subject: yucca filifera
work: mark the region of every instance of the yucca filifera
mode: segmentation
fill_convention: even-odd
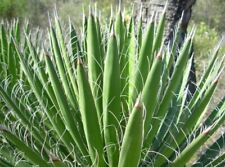
[[[223,124],[225,117],[225,104],[224,99],[207,118],[206,115],[207,107],[213,94],[223,67],[223,57],[218,56],[219,46],[212,53],[212,58],[200,81],[198,82],[195,94],[187,101],[188,90],[187,83],[192,61],[189,57],[192,45],[193,31],[187,36],[182,47],[178,48],[177,41],[179,31],[175,32],[174,39],[167,47],[163,42],[163,36],[165,20],[165,12],[157,24],[153,17],[144,31],[141,23],[136,27],[132,16],[128,24],[124,19],[123,14],[119,11],[116,17],[112,17],[109,23],[103,26],[96,15],[90,14],[88,18],[84,17],[84,23],[82,31],[78,36],[73,25],[69,24],[69,30],[64,31],[56,15],[48,31],[48,37],[40,35],[40,31],[34,32],[30,30],[29,26],[25,26],[24,31],[19,30],[18,23],[6,24],[2,23],[0,31],[0,48],[1,74],[0,78],[1,132],[1,145],[0,162],[1,166],[29,166],[38,165],[43,167],[52,166],[108,166],[112,167],[161,166],[183,166],[191,159],[193,155],[214,133]],[[212,145],[213,153],[210,148],[199,159],[195,165],[200,166],[223,164],[223,158],[225,154],[219,155],[223,142],[224,134]]]

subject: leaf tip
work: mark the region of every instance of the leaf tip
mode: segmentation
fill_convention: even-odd
[[[156,57],[157,59],[162,60],[163,56],[163,46],[162,46],[159,51]]]
[[[0,125],[0,131],[7,132],[8,132],[8,130],[4,125]]]
[[[81,58],[79,56],[77,59],[77,65],[82,65],[83,63]]]
[[[135,108],[139,110],[140,110],[144,107],[143,106],[141,102],[141,97],[139,96],[136,100],[134,107]]]
[[[50,156],[50,160],[53,162],[57,162],[61,160],[56,156],[52,154]]]

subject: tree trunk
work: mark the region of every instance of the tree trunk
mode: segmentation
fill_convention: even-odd
[[[140,7],[137,10],[137,15],[141,15],[143,19],[143,22],[145,25],[153,13],[154,12],[161,13],[164,9],[167,1],[168,5],[166,13],[166,18],[165,37],[165,44],[167,44],[172,38],[173,40],[173,33],[176,23],[182,18],[181,22],[180,33],[180,40],[179,42],[181,46],[183,42],[187,32],[187,28],[189,21],[191,17],[192,10],[192,6],[195,4],[196,0],[139,0],[135,3],[139,3],[136,6]],[[195,92],[196,86],[195,87],[196,79],[194,63],[194,58],[192,64],[191,72],[189,76],[189,83],[188,83],[190,95],[191,95]],[[142,9],[141,11],[139,10],[142,5]],[[183,14],[183,18],[182,16],[182,12]]]

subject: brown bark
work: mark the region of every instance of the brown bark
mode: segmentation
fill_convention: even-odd
[[[154,13],[152,12],[156,12],[158,13],[162,12],[165,7],[166,2],[168,2],[168,5],[166,13],[166,18],[167,22],[166,27],[166,31],[165,35],[168,39],[171,34],[176,24],[180,19],[182,15],[182,11],[183,13],[183,18],[181,24],[181,29],[183,30],[181,31],[186,33],[188,24],[191,17],[192,10],[192,6],[195,4],[196,0],[140,0],[136,2],[138,7],[137,9],[138,13],[138,15],[141,13],[143,20],[144,23],[147,23],[147,21],[151,16]],[[143,11],[138,11],[140,8],[142,4],[142,10]]]
[[[173,32],[175,27],[177,23],[181,18],[182,17],[180,29],[180,40],[179,42],[181,46],[183,42],[186,35],[187,31],[188,24],[190,20],[192,12],[192,6],[195,4],[196,0],[138,0],[136,5],[134,5],[138,7],[137,10],[137,16],[141,15],[143,19],[143,23],[146,24],[151,16],[154,12],[161,13],[164,9],[167,1],[168,4],[166,13],[166,17],[165,38],[165,44],[166,44],[171,40],[173,39]],[[188,83],[190,95],[192,95],[194,92],[196,88],[195,83],[196,83],[196,79],[194,63],[194,58],[193,60],[191,72],[189,78],[189,83]],[[141,5],[142,6],[142,10],[140,12],[140,10]]]

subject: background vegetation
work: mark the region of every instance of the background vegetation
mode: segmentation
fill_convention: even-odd
[[[48,23],[48,15],[53,15],[54,8],[57,8],[60,16],[62,20],[66,20],[70,17],[71,21],[75,23],[77,26],[81,25],[82,13],[83,11],[88,12],[88,4],[91,2],[98,2],[98,8],[100,8],[102,12],[101,18],[104,18],[110,14],[111,6],[115,7],[118,3],[118,0],[0,0],[0,20],[11,20],[15,18],[19,18],[22,24],[27,18],[33,27],[47,28]],[[190,27],[195,24],[198,28],[195,36],[194,43],[195,43],[196,63],[198,74],[200,77],[201,72],[204,71],[204,66],[205,62],[209,59],[209,52],[218,42],[222,37],[224,33],[225,26],[225,22],[223,20],[225,8],[225,0],[197,0],[197,2],[193,9],[192,21]],[[216,101],[217,101],[224,92],[224,85],[219,85],[218,95]],[[123,6],[131,8],[133,0],[123,0]]]
[[[0,105],[2,115],[0,123],[0,131],[4,138],[0,140],[0,159],[0,166],[10,167],[22,161],[29,166],[33,164],[41,166],[75,166],[81,164],[80,166],[94,166],[103,167],[107,165],[122,167],[137,167],[139,163],[151,166],[184,166],[196,152],[221,126],[225,119],[225,104],[223,99],[222,106],[217,106],[207,118],[206,113],[210,101],[218,82],[218,78],[224,65],[223,63],[224,57],[219,58],[216,50],[211,56],[212,58],[201,78],[196,84],[198,90],[189,100],[189,94],[186,88],[191,62],[188,58],[191,51],[193,32],[188,35],[182,47],[177,53],[177,39],[172,44],[171,50],[167,47],[163,49],[163,35],[165,19],[164,13],[156,27],[154,23],[147,25],[146,32],[137,31],[137,27],[141,31],[143,26],[138,27],[134,26],[133,19],[129,19],[129,25],[120,13],[116,12],[110,20],[115,20],[106,25],[101,23],[100,19],[92,15],[87,16],[88,19],[78,39],[72,25],[63,29],[57,16],[51,17],[51,25],[42,37],[37,30],[37,34],[27,26],[23,30],[15,21],[8,25],[5,21],[0,28],[0,60],[4,66],[0,66]],[[211,161],[215,154],[211,154],[211,147],[195,163],[212,166],[220,162],[224,165],[220,160],[224,160],[225,152],[220,155],[221,145],[215,153],[220,156]],[[215,141],[215,145],[224,144],[223,135],[221,140]],[[173,67],[174,55],[178,55]],[[13,161],[18,156],[20,160]],[[13,158],[9,158],[12,154]]]
[[[88,7],[90,3],[94,4],[95,2],[98,4],[98,8],[101,9],[102,14],[101,14],[103,18],[109,16],[111,10],[111,6],[114,7],[119,4],[119,0],[0,0],[0,19],[6,19],[19,18],[22,20],[29,19],[33,26],[38,26],[43,28],[48,25],[48,15],[52,15],[54,9],[57,8],[60,16],[62,20],[66,20],[70,17],[71,20],[78,25],[80,25],[83,11],[88,11]],[[191,24],[197,25],[198,29],[195,39],[196,43],[196,49],[197,55],[201,55],[205,58],[207,55],[202,55],[208,48],[212,48],[218,41],[222,36],[225,29],[225,25],[223,12],[225,11],[225,1],[221,0],[213,0],[215,1],[207,0],[197,0],[196,4],[193,9],[192,20]],[[122,0],[122,6],[125,7],[131,8],[134,0]],[[200,53],[201,49],[202,53]]]
[[[56,7],[62,20],[67,21],[70,17],[70,19],[75,25],[79,27],[82,23],[82,14],[83,12],[87,13],[90,4],[92,5],[97,4],[99,9],[101,10],[101,18],[105,18],[110,15],[111,10],[112,6],[114,8],[119,5],[119,0],[0,0],[0,20],[10,20],[14,18],[20,18],[21,22],[25,20],[29,20],[30,24],[34,27],[39,27],[45,29],[48,25],[49,19],[48,21],[49,15],[52,16]],[[190,29],[193,25],[197,26],[197,30],[194,41],[195,47],[195,57],[197,73],[199,77],[204,70],[205,64],[209,58],[209,52],[222,38],[225,31],[225,25],[223,12],[225,11],[225,0],[198,0],[193,8],[192,19],[190,26]],[[132,4],[135,0],[122,0],[122,7],[126,7],[126,10],[132,8]],[[221,89],[218,94],[225,92],[225,90]],[[224,46],[221,52],[225,51],[225,47]],[[223,85],[220,86],[222,89]],[[224,45],[224,42],[221,43]]]

